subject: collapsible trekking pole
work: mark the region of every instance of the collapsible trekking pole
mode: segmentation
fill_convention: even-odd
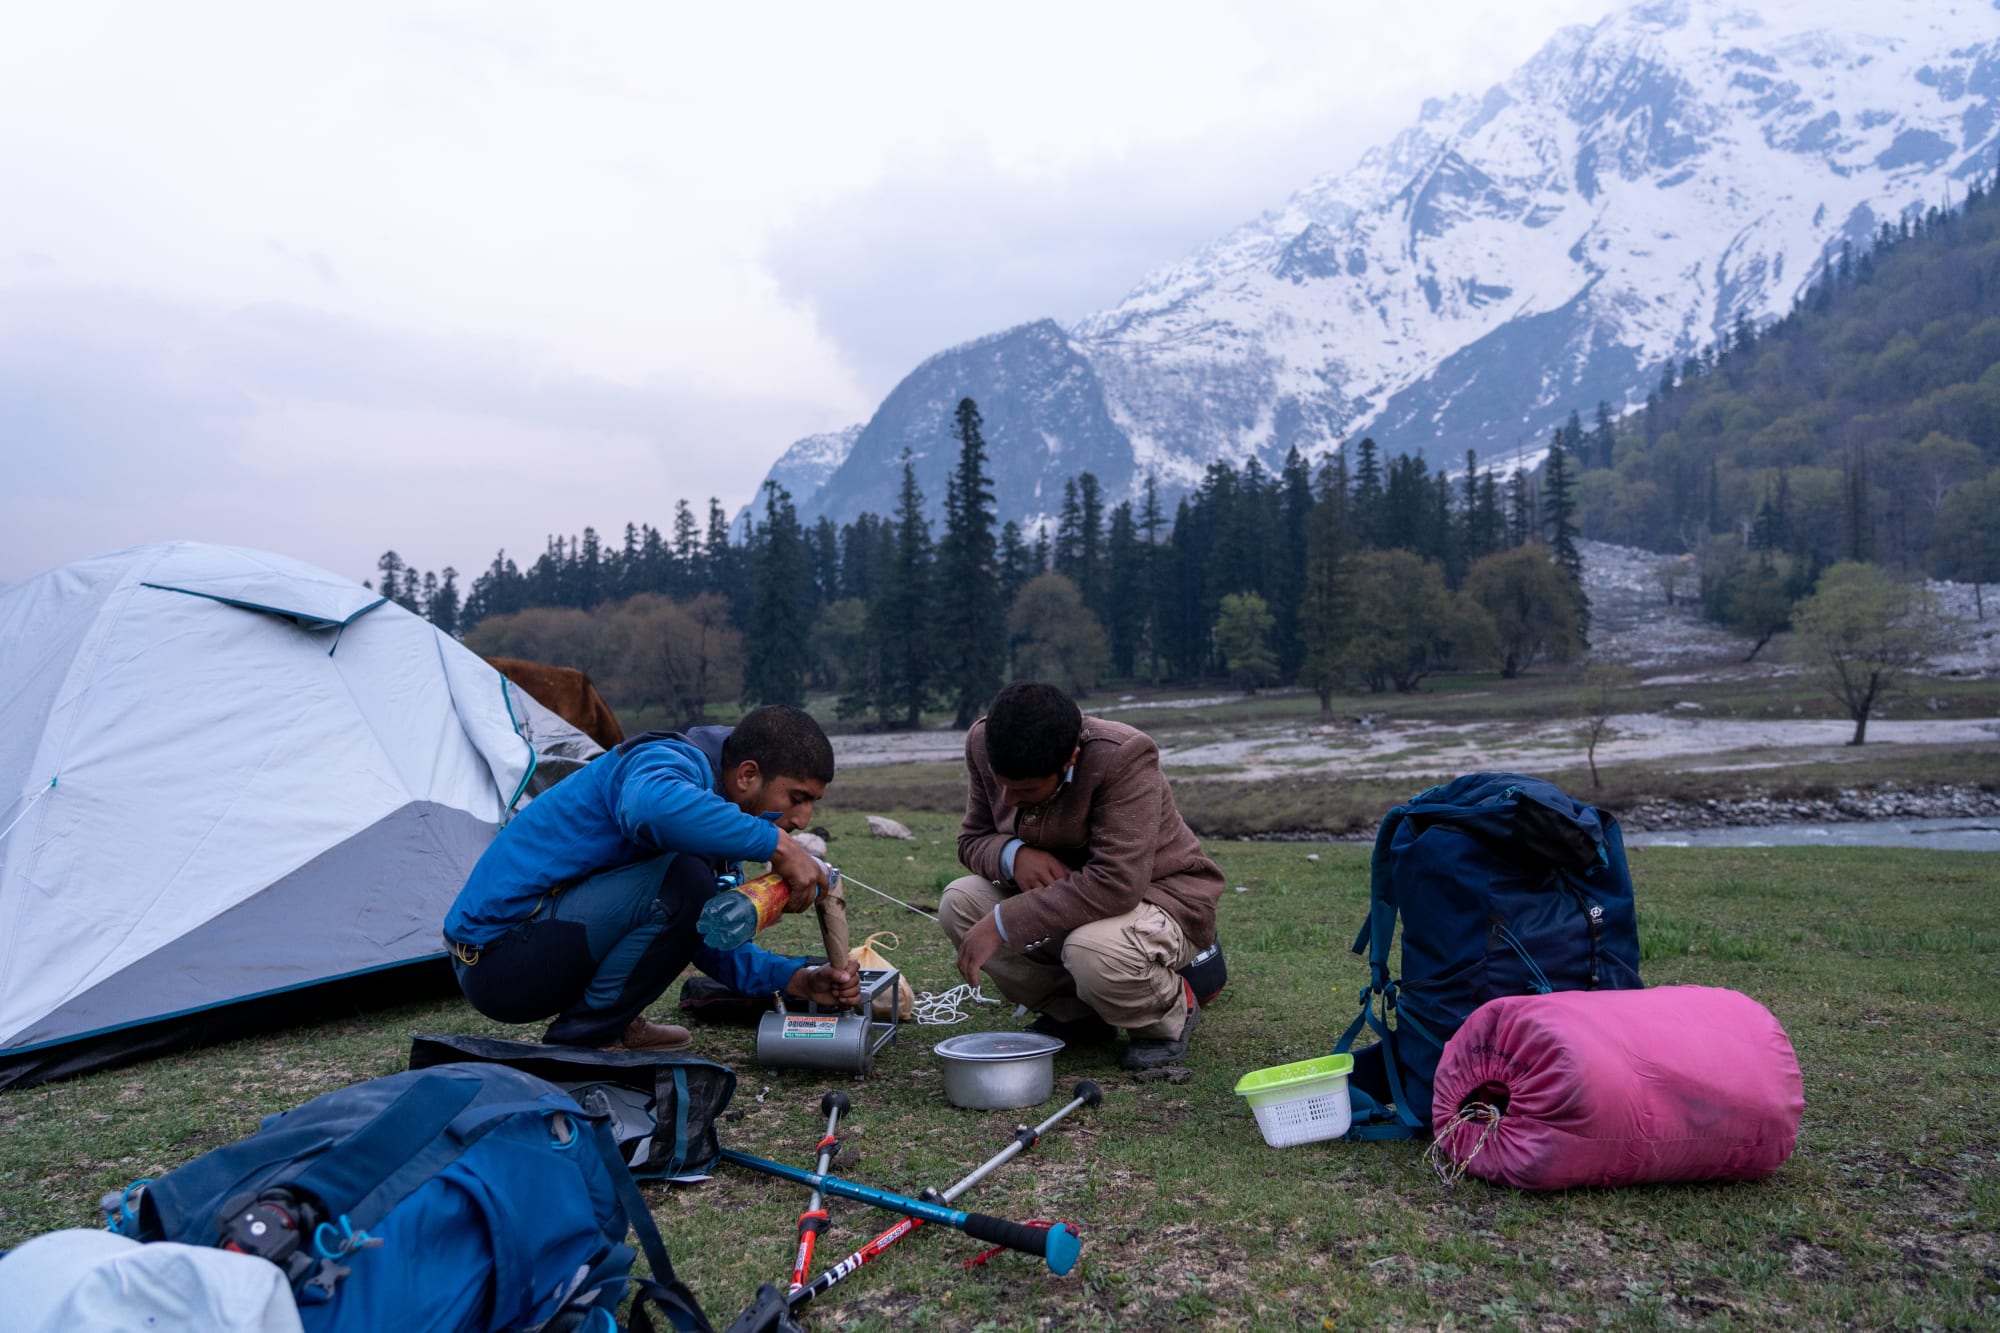
[[[1074,1088],[1074,1099],[1034,1128],[1017,1127],[1014,1142],[944,1191],[926,1190],[921,1197],[945,1204],[950,1204],[1002,1165],[1035,1146],[1046,1132],[1079,1107],[1100,1105],[1102,1098],[1101,1088],[1093,1081],[1083,1080]],[[794,1312],[864,1266],[922,1225],[921,1220],[906,1217],[802,1288],[795,1287],[788,1297],[788,1306]]]
[[[769,1175],[811,1186],[826,1195],[850,1199],[955,1229],[981,1240],[1042,1258],[1052,1272],[1061,1275],[1071,1271],[1080,1253],[1080,1240],[1066,1223],[1042,1229],[986,1215],[969,1213],[938,1204],[885,1191],[821,1173],[813,1173],[730,1149],[721,1149],[722,1160]]]
[[[828,1217],[821,1191],[816,1186],[810,1195],[808,1207],[799,1218],[798,1246],[790,1286],[792,1292],[804,1286],[810,1274],[812,1258],[818,1235],[827,1223]],[[840,1118],[852,1105],[845,1092],[833,1091],[821,1098],[820,1110],[828,1117],[825,1135],[818,1145],[816,1173],[822,1176],[829,1170],[839,1146],[837,1131]]]

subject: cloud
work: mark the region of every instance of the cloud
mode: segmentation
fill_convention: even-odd
[[[107,289],[25,288],[0,292],[0,444],[9,480],[0,497],[0,582],[116,546],[183,536],[282,551],[361,578],[390,546],[424,567],[481,568],[497,547],[532,556],[550,533],[575,533],[593,524],[611,540],[627,521],[668,526],[676,498],[703,508],[712,494],[733,508],[748,497],[758,470],[748,459],[775,453],[779,442],[827,426],[822,407],[774,393],[753,400],[664,381],[629,387],[553,369],[512,344],[414,335],[294,305],[266,305],[223,311]]]
[[[1176,129],[1165,139],[1129,129],[1112,144],[1094,143],[1092,123],[1078,120],[1074,142],[1058,156],[1033,156],[995,130],[903,153],[868,183],[837,194],[771,232],[764,255],[784,297],[809,310],[876,401],[927,356],[967,340],[1042,316],[1066,323],[1115,303],[1152,271],[1231,230],[1325,173],[1343,171],[1415,119],[1426,97],[1491,87],[1547,38],[1560,21],[1595,17],[1601,0],[1538,0],[1519,12],[1473,0],[1455,0],[1427,26],[1394,11],[1280,7],[1229,16],[1238,49],[1226,73],[1190,68],[1174,100],[1174,79],[1123,70],[1131,85],[1173,106]],[[1039,123],[1072,106],[1078,90],[1050,88],[1027,113]],[[1178,20],[1198,35],[1208,10]],[[1184,34],[1180,53],[1199,50]]]
[[[1065,323],[1120,298],[1148,269],[1177,257],[1243,218],[1243,193],[1216,179],[1211,164],[1157,151],[1050,180],[1026,181],[997,165],[983,149],[970,145],[908,164],[868,189],[850,193],[773,238],[766,259],[786,296],[808,306],[877,400],[925,357],[958,343],[1031,319],[1050,317]]]

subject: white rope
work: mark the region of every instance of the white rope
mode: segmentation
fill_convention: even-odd
[[[935,914],[913,905],[860,881],[849,873],[842,871],[844,881],[862,888],[867,891],[932,920],[938,920]]]
[[[0,829],[0,839],[4,839],[21,822],[36,803],[57,786],[57,778],[51,778],[50,782],[28,797],[20,813],[4,829]]]
[[[913,1021],[920,1025],[951,1025],[965,1021],[972,1016],[966,1006],[970,1004],[999,1004],[999,999],[984,996],[978,987],[963,983],[942,993],[922,992],[917,995],[912,1015]]]

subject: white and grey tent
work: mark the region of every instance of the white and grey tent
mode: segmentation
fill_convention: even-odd
[[[441,956],[440,922],[472,865],[513,808],[599,750],[448,635],[361,585],[279,555],[185,542],[136,547],[64,566],[0,592],[0,1087],[65,1073],[172,1042],[176,1023],[234,1004]]]

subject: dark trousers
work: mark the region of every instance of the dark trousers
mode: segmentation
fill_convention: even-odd
[[[458,981],[468,1001],[485,1016],[507,1023],[532,1022],[556,1014],[542,1038],[546,1043],[596,1047],[619,1041],[630,1021],[657,1000],[690,961],[700,941],[696,926],[700,911],[715,891],[715,871],[698,856],[671,853],[595,875],[543,900],[532,918],[482,949],[475,964],[453,959]]]

